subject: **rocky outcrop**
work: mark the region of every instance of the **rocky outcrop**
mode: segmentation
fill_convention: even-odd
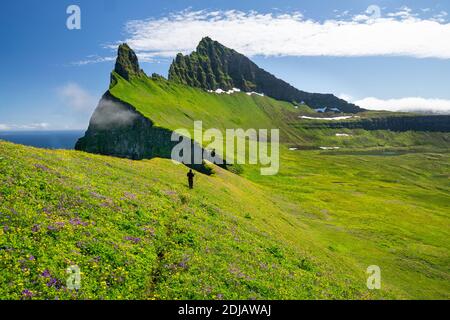
[[[237,52],[224,46],[218,42],[207,37],[202,39],[196,49],[192,54],[185,56],[178,54],[171,65],[169,71],[169,79],[184,84],[209,90],[222,89],[226,91],[234,88],[238,88],[244,91],[251,92],[259,92],[269,96],[278,100],[301,103],[303,102],[313,108],[337,108],[343,112],[356,113],[364,110],[357,106],[338,98],[331,94],[308,93],[297,89],[266,71],[260,68],[248,58]]]
[[[170,159],[172,150],[179,141],[171,141],[173,131],[155,126],[152,121],[141,114],[132,106],[120,100],[107,91],[103,96],[91,118],[88,129],[83,137],[78,140],[74,149],[91,153],[127,158],[135,160],[146,159],[157,157]],[[192,147],[191,150],[192,157],[190,163],[185,165],[196,170],[207,174],[211,173],[211,169],[203,164],[194,164],[194,152],[199,149],[203,154],[204,150],[198,143],[191,140]]]
[[[134,51],[125,43],[118,46],[118,52],[116,61],[114,71],[126,80],[130,80],[132,76],[136,76],[145,75],[144,71],[140,68],[139,64],[138,59]]]
[[[155,126],[153,122],[138,111],[131,105],[112,95],[109,89],[102,97],[90,120],[89,127],[84,136],[77,141],[75,149],[86,152],[132,159],[136,160],[143,159],[150,159],[154,157],[171,158],[172,149],[179,143],[171,140],[173,131]],[[146,76],[144,72],[140,69],[137,57],[127,44],[121,44],[118,50],[118,55],[114,71],[111,75],[111,81],[110,88],[114,87],[118,75],[129,81],[134,77]],[[203,154],[204,150],[199,144],[191,140],[191,160],[185,165],[207,174],[211,172],[210,168],[203,164],[189,164],[194,162],[194,152],[198,150]],[[159,76],[155,74],[153,78]]]
[[[302,128],[346,128],[353,129],[376,130],[388,130],[400,132],[409,131],[447,132],[450,132],[450,116],[446,115],[426,115],[422,116],[419,115],[415,116],[403,116],[379,117],[367,119],[344,121],[343,120],[330,122],[331,121],[316,122],[318,121],[310,122],[308,121],[301,124]]]
[[[152,121],[148,119],[135,110],[131,105],[125,103],[114,97],[108,91],[104,94],[91,118],[88,129],[83,137],[76,144],[75,149],[93,153],[136,159],[152,158],[157,156],[164,157],[170,156],[170,142],[171,131],[161,128],[154,127]]]

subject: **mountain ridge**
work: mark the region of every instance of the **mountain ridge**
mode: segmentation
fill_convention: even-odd
[[[323,138],[312,137],[318,134],[314,129],[339,128],[348,128],[352,129],[363,128],[406,131],[413,129],[421,131],[438,131],[446,128],[445,119],[431,118],[427,125],[417,123],[417,116],[412,119],[397,117],[384,122],[378,119],[366,120],[367,114],[361,114],[350,121],[335,123],[321,123],[317,120],[306,120],[300,119],[303,114],[316,114],[305,105],[299,107],[292,103],[272,98],[268,96],[250,95],[240,92],[229,94],[211,94],[201,88],[166,79],[157,75],[147,76],[140,67],[137,56],[127,44],[123,44],[118,47],[117,60],[111,75],[110,85],[93,114],[84,137],[78,140],[75,149],[93,153],[136,159],[141,159],[158,157],[169,158],[174,144],[170,137],[173,131],[179,128],[193,128],[193,119],[202,120],[204,127],[216,128],[224,130],[228,128],[259,129],[267,129],[276,128],[280,130],[280,142],[295,144],[315,144]],[[433,124],[434,119],[440,120],[441,124],[437,126]],[[202,165],[200,170],[205,171]]]
[[[235,88],[248,92],[254,91],[263,93],[275,99],[285,101],[296,103],[305,103],[312,108],[321,108],[325,107],[336,108],[343,112],[354,113],[365,111],[365,110],[331,94],[311,93],[299,90],[283,80],[276,77],[258,66],[244,55],[217,42],[208,37],[204,37],[197,46],[196,50],[189,55],[184,56],[180,52],[173,61],[169,69],[169,80],[207,90],[211,90],[222,89],[226,91]]]

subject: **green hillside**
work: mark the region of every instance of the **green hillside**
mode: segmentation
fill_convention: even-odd
[[[381,130],[369,131],[360,129],[330,128],[323,121],[298,119],[303,115],[314,117],[322,116],[306,106],[295,106],[294,104],[256,95],[248,95],[244,93],[223,94],[209,93],[204,90],[168,81],[161,77],[134,76],[128,81],[113,71],[113,84],[109,91],[112,95],[130,104],[157,126],[173,130],[180,128],[188,129],[193,135],[193,121],[202,120],[204,129],[213,128],[224,130],[228,128],[280,129],[281,142],[287,143],[293,146],[312,147],[329,146],[337,146],[343,148],[408,148],[412,146],[426,149],[430,147],[444,149],[450,147],[450,137],[449,133],[408,131],[404,132],[395,132],[387,130]],[[362,119],[366,119],[390,116],[403,116],[404,114],[380,112],[365,112],[358,115]],[[319,123],[319,128],[306,128],[310,123]],[[349,137],[336,137],[340,133],[346,133]]]
[[[173,82],[156,75],[148,78],[139,67],[134,51],[122,45],[110,87],[93,115],[107,114],[115,121],[118,114],[132,114],[130,122],[97,123],[94,115],[85,137],[79,141],[80,148],[92,148],[92,152],[140,159],[138,152],[146,148],[157,149],[150,160],[131,160],[76,151],[48,150],[22,146],[0,141],[0,299],[34,298],[39,299],[415,299],[450,299],[450,216],[450,161],[448,132],[371,130],[329,127],[324,120],[300,118],[323,116],[306,106],[245,93],[219,94]],[[197,172],[193,191],[187,188],[186,167],[158,157],[158,146],[167,151],[171,130],[185,128],[192,132],[195,120],[202,120],[204,128],[280,129],[280,172],[273,176],[261,176],[258,165],[241,165],[228,171],[208,163],[212,176]],[[80,266],[82,281],[80,291],[69,291],[66,286],[66,268],[72,265]],[[381,267],[382,286],[380,290],[368,290],[366,268],[372,265]],[[365,112],[357,114],[362,119],[386,117],[384,112]],[[309,122],[320,124],[310,128]]]
[[[244,178],[218,168],[213,176],[197,174],[195,190],[191,191],[186,187],[184,167],[162,159],[135,161],[71,151],[50,151],[0,142],[0,249],[0,297],[20,299],[24,290],[30,290],[37,299],[55,298],[158,299],[172,298],[213,299],[294,299],[449,298],[448,251],[449,155],[436,153],[389,156],[356,154],[352,155],[329,154],[315,151],[293,152],[282,148],[282,167],[279,176],[261,177],[254,167],[246,167]],[[82,288],[78,293],[65,290],[65,269],[74,263],[82,270]],[[382,268],[382,290],[370,292],[366,287],[366,267],[374,263]]]
[[[295,217],[279,209],[263,188],[243,178],[217,168],[217,174],[211,178],[199,174],[194,192],[189,192],[184,181],[185,169],[168,160],[132,161],[71,151],[51,151],[19,146],[1,142],[0,146],[1,178],[1,240],[0,297],[5,298],[20,298],[23,290],[29,290],[38,298],[201,298],[359,298],[369,297],[364,288],[363,273],[347,276],[340,264],[331,264],[334,253],[302,242],[307,237],[298,231]],[[64,291],[65,268],[68,264],[78,264],[82,272],[82,289],[77,294]],[[49,287],[50,278],[42,276],[46,269],[58,281]]]
[[[262,97],[258,95],[248,95],[244,93],[223,94],[209,93],[204,90],[172,82],[159,77],[150,78],[139,76],[132,77],[129,82],[113,71],[113,84],[109,90],[112,95],[132,105],[137,110],[152,121],[155,125],[173,130],[183,128],[193,131],[193,121],[202,120],[204,128],[214,128],[223,129],[230,128],[257,129],[262,128],[266,129],[277,128],[282,130],[284,139],[293,140],[297,137],[292,137],[294,130],[287,125],[288,120],[300,114],[291,103],[279,101],[268,97]]]

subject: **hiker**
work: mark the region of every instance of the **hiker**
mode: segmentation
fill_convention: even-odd
[[[192,171],[192,170],[191,168],[187,174],[189,186],[190,189],[193,189],[193,179],[195,175]]]

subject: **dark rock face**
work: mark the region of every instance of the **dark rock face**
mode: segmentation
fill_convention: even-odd
[[[172,141],[173,132],[171,130],[154,126],[153,122],[137,111],[135,107],[115,97],[108,90],[101,99],[90,120],[89,127],[84,136],[77,141],[75,149],[91,153],[127,158],[135,160],[158,157],[172,159],[172,151],[182,137],[175,134],[179,141]],[[137,56],[127,44],[121,44],[119,48],[114,71],[111,75],[110,89],[117,83],[117,74],[128,81],[135,77],[146,76],[144,72],[140,69]],[[205,159],[203,155],[209,160],[213,160],[208,153],[203,153],[204,149],[196,142],[190,139],[191,151],[191,157],[186,165],[196,170],[207,174],[211,174],[211,168],[203,163],[195,164],[194,152],[201,152],[200,162]],[[221,166],[226,168],[226,164],[221,164],[222,160],[216,157],[215,161]],[[162,77],[154,73],[152,77]]]
[[[338,128],[360,129],[369,130],[389,130],[398,132],[411,131],[445,132],[450,132],[450,116],[444,115],[432,115],[428,116],[403,116],[385,117],[366,119],[347,121],[341,121],[322,123],[303,123],[301,127],[308,128],[321,128],[319,127]]]
[[[168,139],[169,142],[171,133],[172,132],[155,128],[150,120],[141,115],[131,106],[120,101],[111,95],[109,91],[104,94],[91,118],[88,129],[84,137],[77,142],[75,149],[93,153],[136,159],[150,158],[170,154],[170,150],[166,150],[162,147]]]
[[[125,79],[129,81],[131,76],[145,75],[144,71],[140,69],[138,59],[136,55],[132,49],[125,43],[119,46],[118,51],[118,55],[116,60],[115,67],[114,71]]]
[[[178,54],[169,69],[169,79],[184,84],[209,90],[221,89],[228,90],[234,87],[249,92],[253,91],[263,93],[275,99],[299,103],[304,102],[313,108],[321,108],[326,107],[333,108],[337,108],[343,112],[355,113],[364,110],[357,106],[349,103],[330,94],[326,94],[310,93],[298,90],[286,82],[277,78],[268,72],[260,68],[248,58],[234,50],[230,49],[207,37],[202,39],[197,48],[192,54],[185,56]]]
[[[75,150],[136,160],[158,157],[170,159],[173,147],[178,144],[178,141],[171,141],[173,131],[154,126],[152,122],[141,114],[132,106],[112,96],[108,91],[103,96],[90,121],[89,127],[84,136],[77,141]],[[187,166],[204,173],[209,174],[211,169],[203,164],[186,164]],[[191,140],[192,145],[191,152],[192,156],[191,163],[194,163],[194,152],[200,150],[202,153],[204,150],[201,146]],[[225,164],[221,167],[226,167]]]

